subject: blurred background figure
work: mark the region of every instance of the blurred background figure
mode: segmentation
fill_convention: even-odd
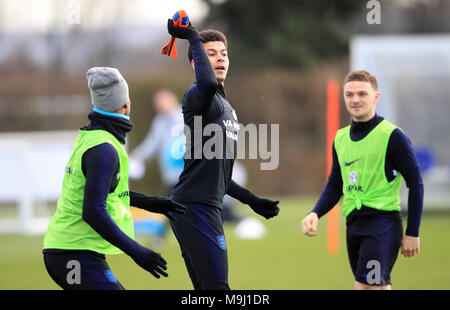
[[[176,183],[184,165],[183,156],[185,139],[182,131],[183,125],[183,118],[179,101],[175,94],[171,91],[167,89],[160,89],[153,95],[153,105],[157,114],[153,120],[149,132],[141,143],[131,152],[130,159],[130,170],[129,175],[131,179],[141,179],[145,174],[145,162],[157,157],[165,195],[170,195],[171,189]],[[138,233],[155,237],[155,242],[162,244],[163,238],[166,232],[168,223],[165,218],[157,214],[147,214],[139,212],[135,210],[136,225],[135,226],[136,233]]]
[[[145,172],[144,161],[149,161],[157,156],[165,193],[170,194],[171,189],[176,183],[184,165],[183,158],[185,138],[182,131],[183,127],[183,118],[179,101],[175,94],[167,89],[159,89],[153,97],[153,105],[156,112],[157,113],[147,134],[143,141],[132,151],[130,159],[133,164],[130,164],[130,177],[137,179],[141,179]]]

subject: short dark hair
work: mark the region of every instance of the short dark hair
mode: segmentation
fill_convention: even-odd
[[[221,32],[217,30],[207,29],[208,30],[204,30],[199,33],[200,38],[203,43],[220,41],[224,43],[224,44],[227,49],[227,39],[225,35]],[[188,45],[188,57],[190,63],[193,59],[192,52],[190,45]]]
[[[354,71],[349,73],[345,79],[344,84],[344,85],[349,82],[354,81],[368,82],[372,85],[373,89],[377,90],[378,88],[378,83],[376,77],[372,75],[372,74],[365,70],[357,70],[359,71]]]

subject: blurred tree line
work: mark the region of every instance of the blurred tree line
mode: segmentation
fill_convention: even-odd
[[[233,59],[233,63],[241,68],[256,68],[277,67],[293,70],[308,68],[318,61],[325,59],[334,59],[347,54],[349,37],[348,22],[351,17],[364,9],[367,1],[355,0],[348,0],[332,1],[326,0],[304,1],[278,0],[248,0],[244,1],[236,0],[219,1],[211,0],[203,0],[209,7],[209,13],[204,22],[208,27],[216,27],[228,35],[230,50],[230,55]]]
[[[241,68],[253,68],[259,70],[269,67],[277,67],[290,70],[306,69],[323,60],[334,60],[349,54],[348,43],[351,36],[355,34],[433,33],[450,31],[450,0],[381,0],[377,1],[361,0],[341,0],[337,1],[323,0],[245,0],[201,0],[209,6],[209,12],[202,26],[220,29],[227,34],[233,63]],[[366,17],[374,7],[372,2],[379,4],[381,19],[381,23],[374,25],[367,22]]]

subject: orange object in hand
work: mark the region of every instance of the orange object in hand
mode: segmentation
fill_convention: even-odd
[[[188,27],[189,25],[189,17],[185,10],[178,10],[173,16],[173,22],[174,26],[179,27]],[[175,37],[171,36],[170,40],[162,49],[161,54],[163,55],[167,55],[175,59],[177,57],[176,40],[177,40]]]

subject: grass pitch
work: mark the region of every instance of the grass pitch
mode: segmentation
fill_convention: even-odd
[[[286,197],[280,199],[280,215],[268,221],[252,212],[248,206],[241,205],[238,210],[241,214],[253,216],[263,222],[267,229],[266,235],[261,240],[241,240],[234,233],[235,225],[229,224],[225,225],[229,262],[229,281],[232,289],[249,290],[320,290],[324,289],[339,290],[353,289],[354,279],[348,262],[345,241],[345,228],[344,219],[340,216],[340,246],[338,255],[329,257],[326,250],[326,216],[319,221],[318,236],[310,238],[301,234],[300,220],[312,209],[316,198],[292,198]],[[425,207],[420,233],[421,251],[416,257],[408,258],[399,255],[391,276],[394,289],[450,290],[450,247],[448,247],[448,238],[450,230],[450,214],[428,214]],[[44,236],[0,235],[0,290],[36,290],[59,289],[46,272],[41,251]],[[169,277],[156,279],[138,266],[126,255],[107,256],[107,260],[115,276],[127,289],[174,290],[193,289],[184,264],[177,241],[170,230],[163,246],[155,247],[148,239],[138,236],[137,240],[161,253],[168,262]]]

